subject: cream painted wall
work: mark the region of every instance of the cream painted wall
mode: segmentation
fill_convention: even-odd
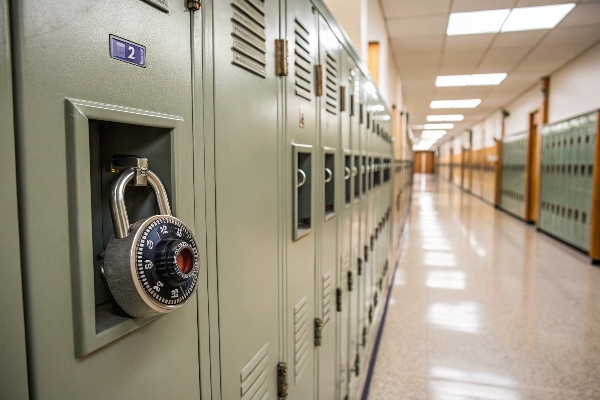
[[[550,81],[549,114],[549,122],[554,122],[600,108],[600,43],[598,43],[584,54],[551,76]]]
[[[541,83],[527,92],[505,107],[505,109],[509,111],[510,115],[505,119],[505,136],[508,137],[528,130],[529,118],[529,114],[539,108],[542,103],[543,99],[541,91]]]

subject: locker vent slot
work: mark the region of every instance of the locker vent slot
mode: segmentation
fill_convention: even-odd
[[[268,344],[265,345],[242,370],[240,375],[241,381],[241,399],[244,400],[264,399],[268,397],[268,383],[267,378],[269,374],[268,367]]]
[[[337,115],[337,107],[339,103],[339,99],[337,81],[338,68],[337,67],[337,61],[328,53],[326,53],[326,63],[325,96],[325,107],[326,111],[334,115]]]
[[[312,328],[308,322],[308,311],[307,298],[305,297],[295,306],[294,313],[295,345],[294,367],[296,384],[299,380],[308,364],[309,353],[308,349],[310,341],[309,338]]]
[[[231,3],[233,15],[231,19],[233,28],[232,32],[233,46],[232,44],[233,64],[263,78],[267,77],[266,68],[267,61],[266,56],[267,49],[266,44],[265,19],[264,0],[232,0]]]
[[[310,35],[308,30],[296,18],[295,23],[295,94],[307,100],[311,101],[313,88],[313,77],[312,73],[313,69],[313,63],[310,50]]]
[[[323,276],[323,328],[324,330],[330,320],[331,316],[331,309],[332,305],[333,293],[332,277],[330,271]]]

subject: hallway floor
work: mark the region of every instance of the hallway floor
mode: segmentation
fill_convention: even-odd
[[[417,175],[415,179],[412,209],[403,252],[395,278],[369,396],[370,400],[392,399],[479,400],[569,400],[600,399],[600,269],[592,266],[585,255],[539,232],[535,228],[504,213],[451,185],[431,176]]]

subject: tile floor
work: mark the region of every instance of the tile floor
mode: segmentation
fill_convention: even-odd
[[[423,400],[526,400],[575,400],[600,399],[600,269],[592,266],[585,255],[539,232],[530,226],[445,182],[425,175],[416,177],[410,223],[401,261],[397,271],[369,395],[370,400],[406,399]]]

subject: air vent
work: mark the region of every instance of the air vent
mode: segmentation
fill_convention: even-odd
[[[313,84],[312,67],[312,58],[310,52],[310,34],[303,24],[296,19],[295,22],[295,94],[309,101],[312,99]]]
[[[327,325],[330,320],[331,316],[331,310],[333,295],[332,289],[333,289],[331,273],[329,272],[323,276],[323,330]]]
[[[260,0],[232,0],[231,4],[233,14],[231,19],[233,27],[232,33],[233,43],[232,47],[233,59],[232,63],[237,66],[253,73],[263,78],[267,77],[266,68],[266,53],[265,10],[264,1]]]
[[[265,345],[242,370],[240,375],[241,381],[241,400],[262,399],[268,398],[268,384],[267,380],[268,374],[268,344]]]
[[[308,311],[307,298],[305,297],[295,306],[294,313],[295,345],[294,356],[295,381],[298,383],[308,363],[308,359],[309,353],[308,349],[310,341],[309,338],[309,333],[312,332],[312,326],[309,326],[308,321]]]
[[[339,103],[339,99],[337,81],[338,68],[337,67],[337,61],[328,53],[326,53],[325,99],[325,107],[326,111],[334,115],[337,115],[337,107]]]

